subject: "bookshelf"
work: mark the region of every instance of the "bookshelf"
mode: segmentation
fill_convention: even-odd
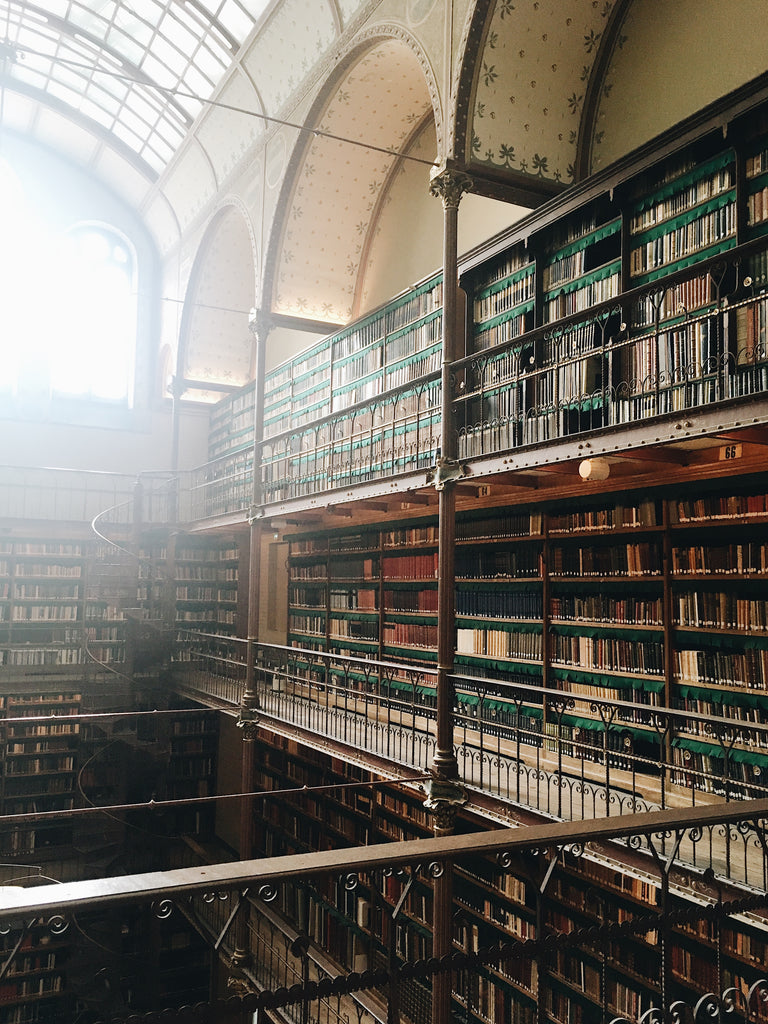
[[[605,728],[593,698],[623,702],[609,736],[612,763],[626,768],[626,749],[646,760],[646,771],[652,773],[660,743],[652,712],[656,707],[699,715],[676,720],[672,745],[675,783],[746,795],[768,776],[768,752],[756,744],[749,725],[764,722],[768,701],[768,605],[763,592],[768,569],[768,545],[759,530],[768,523],[765,484],[760,477],[706,484],[661,485],[645,493],[621,492],[576,500],[565,510],[557,502],[484,509],[458,518],[456,548],[456,672],[500,682],[483,713],[504,720],[519,710],[504,698],[503,684],[532,683],[573,699],[575,706],[556,720],[544,713],[544,737],[556,735],[587,759],[602,760]],[[434,520],[289,535],[289,644],[316,650],[413,664],[435,662],[437,637],[437,546]],[[520,733],[525,744],[541,745],[543,724],[529,719]],[[428,686],[421,697],[429,707]]]
[[[251,382],[239,390],[217,402],[210,412],[209,431],[208,460],[211,462],[246,448],[253,448],[254,439],[255,383]],[[270,411],[274,413],[274,402],[270,401]]]
[[[247,629],[247,607],[248,546],[234,534],[225,536],[187,534],[176,538],[173,554],[173,572],[175,591],[175,621],[178,629],[197,629],[225,636],[244,636]]]
[[[15,692],[7,692],[2,699],[2,719],[22,719],[3,723],[3,741],[2,808],[4,814],[23,814],[40,811],[63,811],[75,807],[76,775],[79,764],[79,720],[67,718],[79,714],[82,694],[59,683],[50,684],[48,690],[24,688],[17,683]],[[3,857],[40,856],[43,851],[70,846],[72,839],[73,822],[58,823],[53,819],[33,824],[25,824],[5,829],[1,840]],[[54,714],[58,720],[34,721]]]
[[[14,1024],[63,1020],[74,1011],[73,993],[67,988],[66,973],[69,950],[65,944],[51,935],[47,928],[37,925],[25,936],[0,985],[0,1023]],[[9,935],[0,938],[0,949],[4,962],[13,951],[16,938]]]

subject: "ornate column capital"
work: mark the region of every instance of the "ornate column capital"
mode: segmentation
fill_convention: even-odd
[[[248,320],[248,329],[258,342],[264,342],[266,338],[273,326],[273,321],[269,311],[258,308],[252,308],[249,313]]]
[[[426,786],[427,798],[424,802],[424,806],[434,814],[434,824],[433,828],[435,835],[444,835],[453,834],[457,813],[468,801],[468,794],[459,782],[435,777],[428,782]]]
[[[464,193],[474,191],[474,182],[470,175],[463,171],[445,164],[436,164],[431,168],[429,189],[431,195],[441,199],[445,209],[457,209]]]
[[[242,733],[242,737],[244,741],[253,741],[257,739],[258,735],[258,720],[257,716],[255,720],[245,720],[241,717],[237,723],[238,728],[240,728]]]

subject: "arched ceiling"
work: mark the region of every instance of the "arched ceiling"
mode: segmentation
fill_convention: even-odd
[[[265,124],[252,113],[275,115],[367,0],[292,0],[35,0],[0,0],[0,130],[12,131],[52,149],[89,171],[142,213],[164,252],[200,206],[199,195],[208,200]],[[184,155],[191,153],[191,169],[184,168]]]
[[[334,87],[316,124],[318,131],[368,144],[360,147],[316,134],[305,150],[285,216],[274,278],[272,310],[280,314],[332,322],[347,322],[355,310],[357,290],[378,203],[384,201],[388,183],[399,162],[398,153],[404,153],[433,109],[424,67],[412,47],[399,38],[380,39],[353,63]],[[425,194],[428,186],[428,169],[436,154],[423,161]]]
[[[576,178],[576,157],[583,109],[593,68],[617,0],[496,0],[476,69],[474,97],[468,119],[467,160],[478,168],[557,183],[570,183]]]
[[[253,305],[255,289],[254,251],[247,223],[242,212],[237,207],[228,207],[220,213],[209,229],[199,252],[185,303],[186,317],[182,340],[183,362],[182,372],[185,380],[223,384],[233,387],[243,385],[250,379],[252,340],[245,311]],[[210,398],[195,387],[195,398],[202,399]]]

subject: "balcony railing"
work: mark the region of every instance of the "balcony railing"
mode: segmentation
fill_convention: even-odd
[[[635,812],[710,805],[768,796],[768,726],[636,703],[580,696],[524,683],[454,675],[454,747],[464,786],[556,819],[579,821]],[[305,731],[321,744],[329,740],[421,772],[429,771],[435,752],[435,670],[427,666],[346,657],[308,650],[260,644],[258,650],[257,693],[260,714]],[[186,694],[224,706],[237,707],[245,690],[246,641],[189,633],[188,661],[176,664],[176,683]],[[721,855],[736,878],[747,869],[740,840],[726,835]]]
[[[58,939],[73,923],[88,935],[106,912],[115,921],[123,908],[143,907],[156,918],[155,929],[172,928],[176,913],[205,923],[218,932],[216,948],[228,948],[238,915],[246,915],[251,953],[267,961],[238,968],[238,994],[211,1004],[154,1010],[146,1019],[189,1022],[243,1020],[245,1015],[292,1007],[295,1021],[329,1020],[326,1008],[335,997],[368,993],[391,1011],[388,1020],[399,1020],[397,1009],[417,992],[426,997],[438,978],[448,979],[453,1021],[484,1014],[483,1006],[504,1004],[515,1019],[534,1020],[537,1005],[556,1019],[568,1019],[558,1010],[578,1007],[581,1019],[650,1024],[701,1024],[712,1020],[765,1021],[767,986],[762,950],[765,938],[768,800],[630,815],[582,824],[555,823],[254,860],[188,866],[163,872],[6,890],[0,912],[0,930],[13,945],[33,923]],[[740,835],[759,869],[752,888],[733,887],[723,878],[712,836]],[[308,970],[290,985],[291,964],[272,961],[261,940],[294,929],[299,961],[320,949],[335,967],[328,971]],[[444,956],[431,956],[436,907],[449,903],[453,931]],[[505,903],[508,916],[488,919],[479,942],[472,905],[486,893]],[[359,943],[337,942],[339,922]],[[363,921],[360,907],[378,907],[375,921]],[[695,869],[679,853],[686,847],[696,850]],[[431,1020],[428,1006],[415,1019]]]

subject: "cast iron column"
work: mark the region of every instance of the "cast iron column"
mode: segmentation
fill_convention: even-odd
[[[268,319],[254,311],[249,320],[249,327],[254,337],[255,348],[254,431],[254,444],[252,464],[252,492],[249,519],[250,528],[249,551],[247,633],[245,686],[241,701],[238,726],[242,731],[241,793],[249,793],[254,791],[255,741],[257,736],[258,698],[256,683],[257,651],[260,616],[261,536],[261,449],[263,433],[263,396],[266,336],[269,330]],[[232,959],[229,985],[236,990],[248,991],[243,969],[252,959],[249,937],[249,905],[245,901],[235,919],[235,949]],[[254,853],[253,798],[245,798],[240,801],[239,852],[241,860],[253,859]]]
[[[428,786],[428,797],[424,804],[434,812],[434,832],[437,837],[453,833],[456,811],[466,800],[466,794],[459,784],[459,769],[453,746],[453,722],[454,688],[450,677],[454,667],[455,647],[455,584],[454,573],[456,481],[463,473],[457,462],[457,446],[453,418],[451,364],[463,355],[463,332],[459,326],[457,232],[459,203],[464,192],[471,190],[472,180],[463,172],[443,166],[433,168],[430,184],[430,193],[441,199],[443,206],[443,340],[441,372],[441,447],[435,471],[435,485],[439,495],[438,552],[438,617],[436,750],[431,769],[433,777]],[[433,896],[433,956],[438,959],[450,953],[452,948],[453,869],[447,860],[435,872]],[[449,972],[433,975],[432,1024],[450,1024],[452,976]]]

